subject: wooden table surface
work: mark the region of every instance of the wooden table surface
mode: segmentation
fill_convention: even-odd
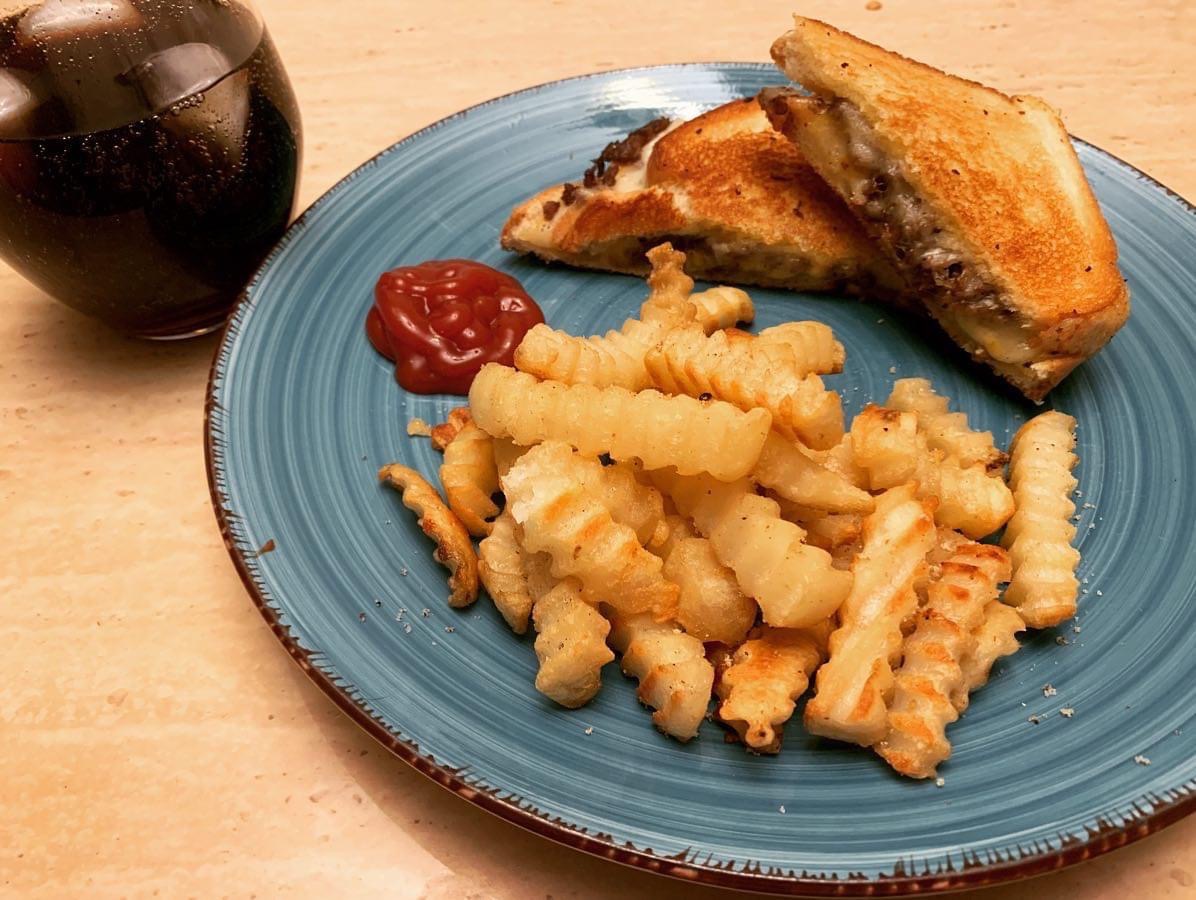
[[[202,448],[203,395],[214,338],[160,346],[122,338],[48,300],[6,268],[0,267],[0,769],[0,893],[16,896],[262,896],[276,894],[456,898],[725,897],[724,893],[673,883],[558,847],[471,807],[392,758],[339,713],[285,655],[245,595],[220,539],[209,505]],[[400,137],[459,108],[522,87],[593,70],[689,60],[766,60],[769,42],[787,27],[790,2],[664,4],[624,0],[401,3],[394,0],[259,0],[297,88],[306,124],[303,207],[353,167]],[[885,0],[880,10],[854,0],[821,3],[807,11],[902,52],[1008,90],[1038,93],[1063,111],[1071,131],[1131,162],[1188,198],[1196,198],[1196,169],[1190,161],[1196,138],[1196,4],[1190,0],[1005,2]],[[983,897],[1196,897],[1196,816],[1129,848],[1035,882],[984,892]]]

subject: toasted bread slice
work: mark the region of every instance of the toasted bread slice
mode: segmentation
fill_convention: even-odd
[[[728,103],[685,123],[658,119],[606,148],[580,183],[553,186],[515,207],[501,234],[502,247],[577,266],[640,274],[648,272],[645,251],[664,240],[686,252],[686,271],[692,276],[727,282],[815,291],[846,289],[881,295],[895,291],[902,282],[872,246],[851,213],[802,158],[794,145],[776,133],[754,97]]]
[[[818,97],[816,104],[791,93],[772,92],[760,99],[775,126],[788,137],[849,206],[934,317],[956,342],[1038,402],[1081,361],[1096,353],[1127,320],[1129,293],[1117,266],[1117,249],[1060,118],[1049,106],[1034,97],[1012,97],[899,56],[818,21],[796,17],[794,30],[777,39],[771,52],[779,68]]]

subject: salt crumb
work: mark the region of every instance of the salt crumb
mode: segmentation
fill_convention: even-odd
[[[593,734],[594,730],[593,726],[589,726],[583,731],[588,736]]]
[[[936,787],[940,788],[944,787],[945,783],[945,779],[942,777],[937,777],[934,782]]]
[[[359,622],[364,623],[367,621],[367,617],[365,611],[358,612],[358,618]]]
[[[382,601],[379,599],[374,599],[374,604],[376,608],[381,608],[382,606]]]
[[[1099,590],[1096,591],[1096,596],[1101,597],[1103,596],[1103,591]]]
[[[1150,759],[1145,756],[1140,754],[1134,756],[1133,760],[1137,765],[1147,766],[1151,765]]]
[[[410,571],[405,566],[400,569],[400,575],[404,577],[408,576],[408,571]]]
[[[421,609],[421,617],[427,618],[430,616],[431,610],[425,607],[426,608]]]
[[[404,627],[403,629],[405,634],[411,634],[413,629],[410,623],[404,623]]]
[[[1096,509],[1096,505],[1090,502],[1086,502],[1081,505],[1081,509]]]
[[[889,371],[889,374],[895,374],[897,373],[897,369],[895,366],[891,366],[888,371]]]
[[[781,814],[785,814],[786,810],[784,805],[779,805],[778,809]]]
[[[1022,701],[1024,702],[1021,702],[1021,705],[1023,708],[1027,706],[1026,702]]]
[[[1064,646],[1068,645],[1068,641],[1065,636],[1060,635],[1055,638],[1055,643],[1060,646]]]
[[[1037,725],[1045,719],[1045,716],[1037,714],[1033,714],[1029,716],[1027,721],[1033,724]]]
[[[407,612],[406,608],[400,607],[396,615],[396,621],[402,622]]]
[[[455,627],[451,625],[447,625],[443,628],[445,632],[450,634],[455,633]]]
[[[1069,719],[1074,716],[1074,708],[1068,707],[1064,707],[1059,710],[1060,715],[1064,717]]]
[[[1057,689],[1049,683],[1043,686],[1042,691],[1044,697],[1051,697],[1057,695]]]
[[[1073,633],[1077,634],[1081,633],[1081,626],[1077,624],[1078,625],[1073,625],[1073,629],[1072,627]]]

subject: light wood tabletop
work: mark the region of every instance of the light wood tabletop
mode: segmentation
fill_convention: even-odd
[[[0,697],[0,894],[15,896],[323,896],[457,898],[719,898],[727,893],[670,882],[561,848],[479,811],[392,758],[338,711],[287,657],[245,594],[223,547],[209,503],[202,444],[204,391],[215,338],[165,346],[123,338],[60,306],[3,266],[0,279]],[[259,0],[299,95],[307,137],[301,208],[387,144],[451,112],[518,88],[593,70],[691,60],[766,60],[769,43],[786,27],[792,2],[665,4],[624,0],[401,3],[394,0]],[[1014,92],[1037,93],[1062,110],[1071,131],[1143,169],[1182,195],[1196,199],[1196,169],[1190,162],[1196,131],[1196,5],[1189,0],[1001,2],[835,1],[802,10],[913,56]],[[1126,849],[1033,882],[984,892],[985,897],[1196,897],[1196,819],[1189,819]]]

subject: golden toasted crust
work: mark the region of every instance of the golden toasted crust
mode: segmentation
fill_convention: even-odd
[[[851,214],[790,143],[774,131],[754,98],[743,98],[674,126],[644,146],[639,162],[622,166],[613,184],[590,187],[556,185],[517,206],[502,230],[502,247],[575,265],[641,274],[647,271],[643,250],[661,240],[670,239],[688,251],[686,270],[694,276],[803,290],[830,290],[848,282],[881,283],[888,292],[894,290],[900,281],[868,241]]]
[[[1037,98],[1007,95],[899,56],[818,21],[796,17],[794,29],[774,42],[772,56],[785,73],[822,98],[848,100],[869,124],[875,144],[887,157],[900,160],[906,180],[944,228],[962,244],[969,258],[983,263],[991,280],[1011,302],[1030,339],[1033,358],[1018,361],[1019,372],[1006,365],[993,366],[1037,400],[1080,361],[1096,352],[1126,320],[1129,310],[1128,291],[1118,269],[1116,246],[1062,123],[1055,111]],[[812,163],[838,189],[831,159],[819,153],[811,131],[821,113],[800,100],[791,105],[792,119],[785,130]],[[943,309],[929,308],[942,321]]]
[[[669,189],[685,197],[693,220],[745,234],[760,243],[773,246],[797,246],[803,252],[833,262],[844,258],[866,262],[877,254],[848,209],[802,157],[796,147],[776,132],[753,97],[719,107],[679,126],[659,141],[647,163],[647,180],[650,185]]]

